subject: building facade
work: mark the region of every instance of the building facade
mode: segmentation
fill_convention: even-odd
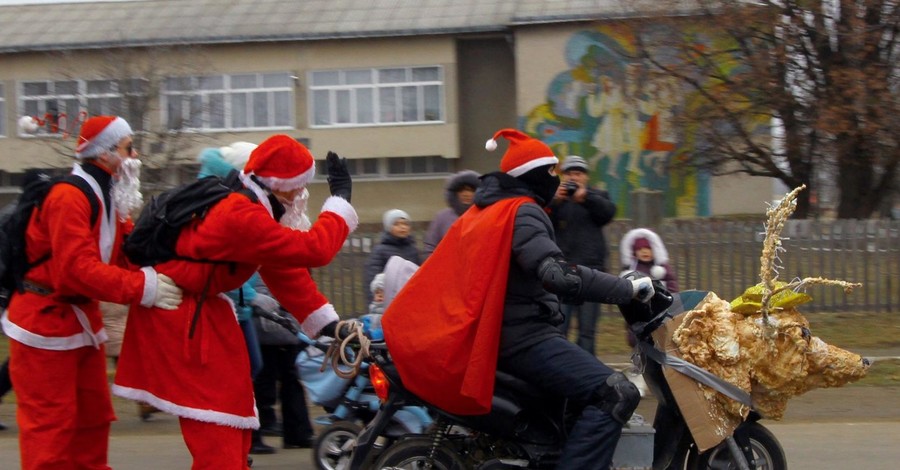
[[[670,89],[636,100],[626,95],[636,67],[621,57],[632,45],[615,28],[640,12],[621,12],[623,2],[477,0],[353,1],[206,0],[186,1],[136,0],[86,3],[78,2],[0,6],[0,197],[12,198],[26,167],[61,168],[69,166],[79,122],[91,114],[120,114],[136,129],[150,190],[161,189],[196,177],[196,157],[203,148],[239,141],[257,142],[274,133],[286,133],[305,143],[319,160],[331,149],[349,160],[354,177],[354,201],[363,222],[376,222],[387,208],[403,208],[417,221],[427,221],[444,206],[442,185],[449,174],[466,168],[485,173],[496,169],[503,151],[487,152],[483,143],[499,128],[517,127],[549,143],[560,157],[577,152],[594,165],[593,183],[610,191],[620,206],[620,217],[630,217],[630,192],[646,188],[664,194],[666,216],[687,217],[761,212],[772,195],[772,180],[746,177],[711,177],[695,171],[678,171],[679,136],[670,129],[682,96]],[[310,187],[314,209],[328,192],[322,176]],[[36,133],[24,132],[16,126],[20,116],[33,116],[41,124]]]

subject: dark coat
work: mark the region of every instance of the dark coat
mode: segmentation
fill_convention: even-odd
[[[608,248],[602,228],[613,219],[616,211],[616,205],[610,200],[607,191],[587,188],[588,195],[583,203],[578,203],[569,200],[555,201],[549,205],[550,217],[557,235],[558,244],[569,261],[603,271],[606,267]]]
[[[563,253],[557,245],[550,219],[544,210],[537,203],[527,203],[520,206],[516,214],[501,336],[500,357],[509,357],[526,348],[551,337],[562,336],[557,327],[563,320],[557,295],[545,290],[538,275],[538,267],[546,257],[563,258]],[[612,303],[629,301],[633,294],[632,282],[597,271],[581,269],[580,274],[587,288],[582,292],[584,300]],[[475,204],[483,208],[505,198],[521,196],[536,197],[530,189],[518,180],[502,173],[493,173],[483,177],[481,186],[476,193]]]

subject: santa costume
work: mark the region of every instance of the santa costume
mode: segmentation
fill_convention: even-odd
[[[306,334],[315,338],[323,327],[339,318],[334,308],[317,289],[308,269],[329,264],[359,221],[349,202],[337,196],[328,197],[317,221],[307,231],[293,230],[276,221],[282,205],[272,192],[300,191],[314,177],[314,159],[306,148],[288,135],[276,135],[263,142],[252,153],[241,175],[244,185],[256,195],[255,201],[241,193],[231,194],[211,208],[205,218],[193,222],[181,231],[175,250],[181,258],[158,264],[155,269],[170,276],[184,291],[184,301],[177,310],[169,311],[136,307],[131,310],[112,392],[118,396],[138,400],[180,417],[183,437],[194,459],[193,469],[245,469],[252,431],[259,427],[246,347],[236,318],[234,304],[223,293],[240,287],[256,270],[279,303],[297,319]],[[222,261],[217,263],[192,260]]]
[[[116,178],[110,165],[93,160],[117,151],[123,140],[133,134],[126,120],[112,116],[96,116],[87,120],[81,128],[75,155],[78,160],[72,172],[88,183],[99,206],[96,221],[92,222],[92,205],[83,191],[70,184],[57,184],[52,187],[40,207],[33,212],[26,233],[26,254],[32,264],[49,255],[45,262],[38,263],[26,273],[24,292],[13,292],[9,307],[2,319],[3,330],[10,339],[10,373],[16,392],[22,469],[107,469],[107,454],[110,423],[115,419],[106,374],[106,360],[103,343],[107,340],[98,300],[122,304],[152,304],[156,294],[157,278],[151,267],[141,271],[124,269],[127,263],[119,249],[123,235],[132,226],[127,214],[118,214],[112,195]],[[112,156],[121,164],[123,155]]]

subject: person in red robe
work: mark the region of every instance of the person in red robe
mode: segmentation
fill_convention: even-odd
[[[107,380],[104,342],[107,338],[98,301],[156,307],[161,313],[176,308],[181,300],[181,292],[169,278],[148,267],[139,271],[131,269],[120,250],[123,235],[131,229],[130,213],[141,200],[139,189],[139,161],[133,148],[131,127],[123,118],[112,116],[95,116],[85,121],[80,130],[72,173],[87,182],[94,194],[89,194],[70,184],[57,184],[52,187],[40,207],[34,210],[26,231],[26,254],[33,266],[26,274],[23,292],[13,292],[8,309],[2,320],[3,330],[10,339],[10,375],[17,394],[20,454],[22,469],[108,469],[107,460],[110,424],[115,418]],[[96,197],[97,220],[92,221],[92,205],[88,197]]]
[[[633,297],[648,301],[654,292],[649,279],[628,280],[566,262],[556,243],[551,221],[544,209],[560,185],[556,170],[557,158],[546,144],[513,129],[502,129],[488,143],[487,148],[493,151],[500,136],[511,142],[500,163],[500,171],[484,175],[475,196],[475,204],[454,223],[433,254],[420,267],[388,307],[382,319],[385,339],[405,387],[426,401],[450,413],[471,415],[490,412],[496,369],[512,374],[551,394],[566,397],[578,416],[556,466],[562,469],[609,468],[623,426],[640,400],[639,392],[624,375],[609,368],[588,352],[565,339],[557,327],[563,321],[558,298],[617,304],[630,302]]]
[[[241,193],[231,194],[211,208],[206,216],[182,229],[175,249],[180,258],[159,264],[154,268],[170,277],[185,291],[184,301],[177,310],[169,311],[134,306],[130,313],[112,392],[118,396],[141,401],[179,417],[184,440],[193,458],[193,469],[245,470],[253,431],[260,425],[255,405],[248,355],[232,302],[224,293],[239,287],[257,271],[280,305],[295,316],[305,334],[315,338],[321,333],[333,335],[338,316],[332,304],[319,292],[308,269],[329,264],[358,223],[357,214],[349,202],[351,180],[341,159],[331,152],[328,157],[330,197],[326,199],[317,221],[307,230],[296,229],[298,211],[306,204],[301,193],[315,174],[314,160],[308,149],[288,135],[275,135],[262,142],[251,154],[240,176],[245,186],[257,196],[255,201]],[[218,264],[193,260],[226,261]]]

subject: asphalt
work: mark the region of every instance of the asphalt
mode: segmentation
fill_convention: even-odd
[[[109,464],[113,469],[136,470],[184,469],[191,468],[191,457],[181,437],[177,417],[160,413],[155,414],[147,421],[142,421],[138,416],[134,404],[115,398],[118,419],[112,426],[109,449]],[[311,451],[307,449],[278,449],[274,455],[253,455],[254,462],[253,469],[282,470],[311,470],[315,468],[312,463]],[[12,470],[20,467],[20,458],[18,450],[18,434],[14,419],[14,405],[2,404],[0,408],[0,420],[10,428],[0,432],[0,470]],[[280,447],[280,437],[264,437],[266,444]]]
[[[869,470],[894,469],[900,460],[900,446],[896,445],[896,436],[900,434],[900,386],[879,387],[849,386],[832,389],[817,389],[791,400],[784,420],[780,422],[764,421],[784,446],[791,470],[865,468]],[[191,465],[191,458],[181,437],[177,417],[160,413],[143,422],[138,415],[136,404],[130,401],[114,397],[114,406],[119,419],[113,423],[110,441],[109,463],[116,470],[188,469]],[[0,470],[16,469],[20,467],[14,397],[8,397],[0,406],[0,420],[10,428],[0,432]],[[279,449],[273,455],[254,455],[253,469],[286,470],[313,470],[311,450],[305,449]],[[645,397],[637,411],[649,419],[655,411],[655,398]],[[266,444],[280,447],[280,437],[264,437]],[[325,413],[320,407],[310,406],[310,416],[314,418]],[[871,356],[898,357],[896,349]],[[625,366],[623,358],[610,358],[609,363]]]

